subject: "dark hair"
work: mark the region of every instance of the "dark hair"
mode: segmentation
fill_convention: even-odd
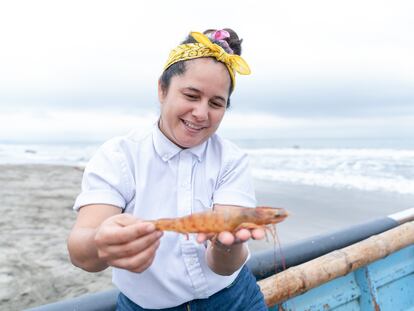
[[[160,82],[161,86],[163,92],[167,92],[172,78],[173,76],[180,75],[184,74],[186,70],[186,61],[180,61],[173,64],[165,70],[162,74],[160,78]],[[230,35],[230,37],[225,39],[228,45],[224,44],[220,41],[212,40],[213,43],[219,45],[229,53],[241,55],[241,44],[243,40],[238,37],[237,33],[233,30],[229,28],[224,28]],[[198,43],[190,34],[181,44],[194,43]],[[229,97],[227,103],[227,109],[230,105],[230,96],[233,90],[233,84],[231,80],[229,92]],[[206,35],[217,30],[213,29],[209,29],[203,32]],[[230,47],[231,51],[227,48]]]

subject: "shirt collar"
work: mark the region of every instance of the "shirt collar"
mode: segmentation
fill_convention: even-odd
[[[193,148],[184,149],[176,145],[167,138],[160,130],[157,122],[154,126],[153,131],[153,142],[156,153],[160,156],[163,161],[166,162],[182,151],[186,150],[186,151],[191,153],[196,157],[199,162],[202,161],[205,149],[206,149],[207,143],[208,140],[199,145],[192,147]]]

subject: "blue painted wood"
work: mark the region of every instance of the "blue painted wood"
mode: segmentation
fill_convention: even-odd
[[[370,273],[374,276],[373,281],[375,287],[379,287],[399,278],[414,273],[414,248],[404,248],[398,252],[390,255],[386,258],[382,260],[377,261],[368,266]]]
[[[378,305],[384,310],[406,310],[410,308],[414,308],[414,246],[402,250],[389,256],[386,259],[375,262],[366,268],[372,284],[376,291],[376,297]]]
[[[370,279],[367,274],[367,270],[364,266],[364,268],[359,269],[354,272],[357,283],[360,288],[361,292],[361,297],[359,298],[359,302],[360,310],[365,310],[369,311],[372,310],[374,311],[376,306],[374,298],[376,297],[376,290],[372,288],[371,284]]]
[[[288,300],[281,305],[281,310],[304,311],[328,310],[341,311],[361,310],[364,311],[405,311],[409,310],[414,311],[414,245],[411,245],[380,260],[376,261],[345,276],[338,278],[309,291],[303,294]],[[268,308],[273,311],[278,310],[278,308]]]
[[[353,274],[350,274],[343,277],[336,279],[335,282],[329,282],[309,291],[305,294],[294,298],[282,304],[283,309],[292,311],[299,310],[307,310],[312,311],[333,309],[343,305],[354,305],[353,301],[361,295],[359,287],[357,285]],[[359,310],[350,308],[347,310]]]

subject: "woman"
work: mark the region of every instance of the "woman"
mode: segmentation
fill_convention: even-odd
[[[184,42],[172,51],[158,83],[158,91],[161,110],[159,121],[148,135],[138,135],[135,131],[126,136],[110,140],[101,147],[86,167],[82,184],[82,190],[73,207],[80,212],[68,241],[68,248],[73,264],[87,271],[101,271],[112,265],[114,283],[121,291],[118,301],[118,310],[148,310],[155,309],[178,310],[266,310],[263,298],[254,278],[244,265],[250,253],[245,243],[249,238],[262,239],[265,233],[260,229],[250,230],[242,229],[235,233],[222,232],[210,243],[211,235],[201,234],[188,238],[177,233],[156,231],[153,225],[145,220],[169,217],[178,217],[210,209],[232,208],[236,206],[254,207],[256,203],[246,155],[231,143],[215,134],[230,103],[230,97],[235,85],[235,71],[246,75],[251,72],[241,56],[241,41],[232,29],[222,29],[190,34]]]

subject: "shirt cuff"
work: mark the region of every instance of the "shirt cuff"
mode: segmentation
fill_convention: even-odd
[[[83,206],[93,204],[106,204],[113,205],[119,207],[123,209],[126,203],[123,197],[119,194],[115,192],[106,190],[93,190],[95,191],[82,192],[77,198],[74,205],[73,209],[77,211]]]

